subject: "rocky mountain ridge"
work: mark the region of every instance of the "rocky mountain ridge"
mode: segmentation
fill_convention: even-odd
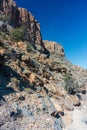
[[[63,46],[58,43],[51,41],[44,40],[43,42],[46,49],[49,50],[50,54],[51,54],[51,53],[61,57],[64,57],[65,56],[64,49],[65,48],[61,47]]]
[[[7,24],[11,25],[13,27],[24,27],[25,31],[24,39],[29,41],[35,44],[36,44],[36,45],[38,49],[38,46],[42,48],[44,48],[43,46],[41,33],[40,30],[40,25],[37,21],[32,14],[25,9],[17,6],[15,2],[12,0],[0,0],[0,18],[1,16],[3,20],[3,16],[5,20],[6,18],[6,24],[9,25]],[[8,20],[8,23],[7,22]]]
[[[11,0],[0,0],[0,130],[68,130],[79,129],[75,122],[78,121],[83,124],[82,129],[85,124],[86,127],[87,121],[86,117],[87,113],[86,108],[87,110],[87,71],[80,67],[75,66],[71,62],[66,59],[64,49],[60,44],[54,42],[48,41],[43,41],[40,34],[39,41],[34,39],[34,35],[36,38],[36,32],[39,31],[38,33],[41,34],[38,24],[32,14],[28,13],[25,9],[17,7],[16,3]],[[20,29],[26,25],[27,30],[26,30],[28,38],[31,36],[33,39],[26,39],[26,36]],[[84,116],[80,119],[79,112],[84,112]],[[36,22],[38,27],[39,30],[36,29]],[[18,17],[16,12],[14,11],[18,11]],[[74,118],[75,114],[76,116],[75,121]],[[33,26],[31,30],[30,26]],[[12,15],[12,11],[13,13],[15,15]],[[21,39],[24,37],[25,39]]]

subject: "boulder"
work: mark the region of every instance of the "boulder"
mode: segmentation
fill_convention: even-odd
[[[32,73],[30,74],[28,80],[29,78],[30,83],[36,87],[39,86],[43,87],[44,86],[44,82],[34,73]]]
[[[79,99],[76,95],[72,95],[71,94],[70,99],[74,106],[80,106],[81,104],[81,103]]]
[[[21,59],[22,59],[22,61],[26,63],[30,63],[30,55],[23,55]]]
[[[73,111],[74,109],[72,102],[67,98],[62,98],[61,100],[61,104],[62,108],[70,111]]]
[[[31,73],[29,77],[29,79],[32,84],[33,81],[34,83],[36,79],[36,75],[33,73]]]
[[[63,109],[62,108],[58,103],[58,101],[52,98],[51,99],[51,100],[54,106],[59,114],[63,113]]]
[[[65,97],[66,93],[65,90],[59,88],[55,90],[57,91],[54,92],[54,95],[61,97]]]

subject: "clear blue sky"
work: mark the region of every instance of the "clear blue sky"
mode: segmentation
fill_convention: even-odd
[[[50,40],[58,42],[62,44],[65,50],[66,56],[71,62],[77,65],[82,66],[85,68],[87,68],[87,0],[16,0],[17,4],[22,7],[27,8],[35,17],[40,23],[41,25],[41,30],[43,38],[44,39]]]

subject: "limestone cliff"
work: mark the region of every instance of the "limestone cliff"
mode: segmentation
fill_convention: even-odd
[[[61,47],[63,46],[57,43],[52,41],[46,41],[48,40],[44,41],[43,40],[45,48],[48,49],[49,52],[53,54],[55,54],[61,56],[65,56],[64,49],[65,48]]]
[[[33,15],[25,9],[23,8],[18,7],[14,1],[12,0],[0,0],[0,16],[5,15],[8,19],[9,24],[13,27],[23,27],[21,26],[25,27],[26,31],[25,38],[25,40],[27,40],[33,43],[35,43],[37,48],[44,48],[43,46],[41,34],[40,29],[40,25],[35,19]]]

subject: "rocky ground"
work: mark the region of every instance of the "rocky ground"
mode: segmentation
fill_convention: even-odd
[[[64,49],[60,44],[50,41],[43,41],[41,35],[39,23],[35,19],[31,13],[28,13],[28,11],[17,6],[16,3],[11,0],[1,0],[0,3],[0,130],[79,130],[86,130],[87,122],[87,70],[80,67],[74,65],[66,59]]]
[[[43,95],[43,93],[36,93],[30,90],[26,90],[28,91],[17,92],[10,94],[6,96],[3,96],[4,99],[1,99],[0,102],[0,130],[42,130],[62,130],[63,128],[69,130],[77,130],[78,128],[81,130],[86,130],[87,126],[87,100],[86,102],[87,97],[86,97],[87,95],[80,95],[85,98],[81,100],[82,105],[78,107],[79,106],[75,107],[67,100],[66,101],[65,99],[66,103],[64,101],[63,105],[60,106],[60,102],[61,103],[59,99],[55,100],[55,98],[50,97],[46,95]],[[64,100],[64,98],[62,99]]]
[[[82,103],[81,107],[77,108],[75,108],[71,115],[72,119],[72,121],[68,126],[68,128],[67,126],[68,130],[78,130],[76,129],[82,130],[86,130],[87,128],[87,94],[82,96],[83,98],[81,101],[81,105]]]
[[[3,50],[3,54],[1,57],[3,61],[3,65],[1,61],[0,74],[0,129],[3,130],[42,130],[61,130],[65,129],[70,130],[77,130],[77,128],[81,129],[81,130],[85,129],[87,123],[86,118],[87,113],[86,110],[87,106],[86,105],[87,101],[85,100],[87,99],[86,95],[85,95],[87,91],[86,84],[87,75],[86,70],[83,69],[79,67],[74,66],[71,62],[67,61],[65,57],[61,57],[61,55],[58,55],[58,58],[56,53],[50,53],[50,54],[49,58],[46,54],[42,54],[36,50],[31,46],[32,51],[27,50],[28,43],[24,42],[20,42],[16,43],[13,45],[11,45],[13,43],[6,43],[4,40],[2,50]],[[71,89],[74,86],[78,89],[74,88],[70,90],[70,94],[68,90],[66,91],[65,87],[66,83],[64,79],[69,72],[71,73],[73,78],[78,84],[72,84],[68,84]],[[78,128],[78,123],[82,125],[80,126]],[[3,48],[7,47],[5,50]],[[68,79],[69,81],[72,79]],[[83,84],[84,82],[84,86],[82,86]],[[77,124],[76,122],[77,120],[78,122]],[[10,48],[9,47],[11,44]]]

